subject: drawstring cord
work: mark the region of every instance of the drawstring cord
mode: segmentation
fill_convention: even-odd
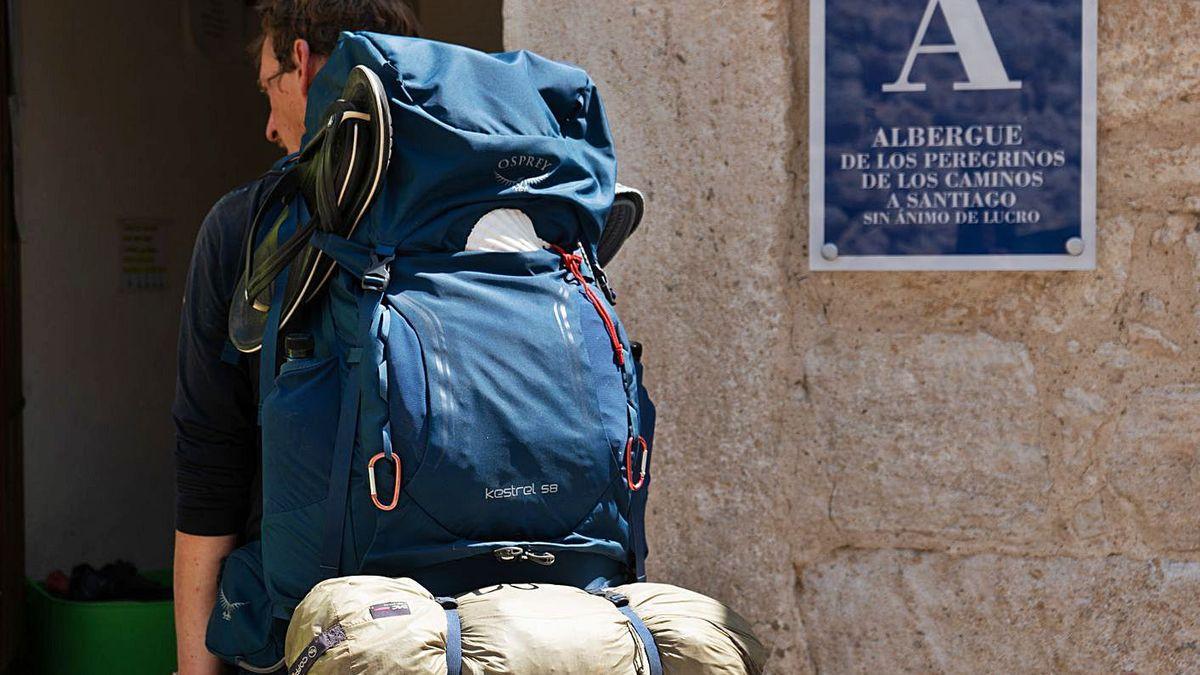
[[[561,257],[563,265],[568,271],[580,284],[586,296],[596,310],[603,322],[611,343],[614,354],[614,360],[617,365],[623,367],[625,363],[624,351],[617,332],[615,324],[602,302],[588,283],[582,272],[581,266],[583,259],[581,255],[569,252],[558,246],[552,244],[552,249]]]

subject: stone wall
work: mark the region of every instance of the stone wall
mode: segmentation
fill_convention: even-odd
[[[646,190],[650,209],[644,228],[610,272],[622,292],[620,310],[645,349],[660,413],[650,524],[652,575],[714,595],[748,615],[771,646],[774,673],[989,672],[1194,672],[1200,670],[1200,312],[1200,130],[1200,3],[1104,0],[1100,6],[1098,270],[1087,273],[810,273],[807,267],[807,1],[508,0],[505,4],[505,47],[530,49],[585,66],[602,87],[618,146],[621,180]]]

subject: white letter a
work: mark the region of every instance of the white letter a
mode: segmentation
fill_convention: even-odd
[[[953,86],[955,90],[984,90],[1021,89],[1021,82],[1009,80],[1008,76],[977,0],[930,0],[902,71],[896,82],[883,85],[882,90],[887,93],[900,92],[922,92],[926,90],[925,83],[912,83],[909,79],[916,57],[921,54],[957,53],[962,61],[968,78],[968,82],[956,82]],[[954,41],[950,44],[923,44],[935,10],[941,8]]]

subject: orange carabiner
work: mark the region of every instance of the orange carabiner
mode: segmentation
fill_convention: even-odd
[[[631,437],[627,443],[625,454],[625,465],[627,481],[629,487],[631,491],[637,491],[644,485],[647,475],[648,456],[649,454],[647,444],[643,437],[639,436],[636,439]],[[636,440],[640,445],[641,458],[638,482],[633,481],[632,462],[633,445]]]
[[[383,511],[392,511],[397,505],[399,500],[401,480],[401,463],[397,454],[392,453],[391,458],[395,465],[395,473],[393,497],[390,504],[385,505],[379,499],[377,495],[377,488],[374,467],[378,460],[385,457],[386,453],[380,452],[370,459],[368,466],[368,473],[370,494],[372,501],[377,508]]]

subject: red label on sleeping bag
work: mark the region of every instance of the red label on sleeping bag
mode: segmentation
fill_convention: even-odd
[[[370,606],[369,610],[373,619],[377,619],[411,614],[408,604],[405,602],[389,602],[387,603],[382,603]]]

